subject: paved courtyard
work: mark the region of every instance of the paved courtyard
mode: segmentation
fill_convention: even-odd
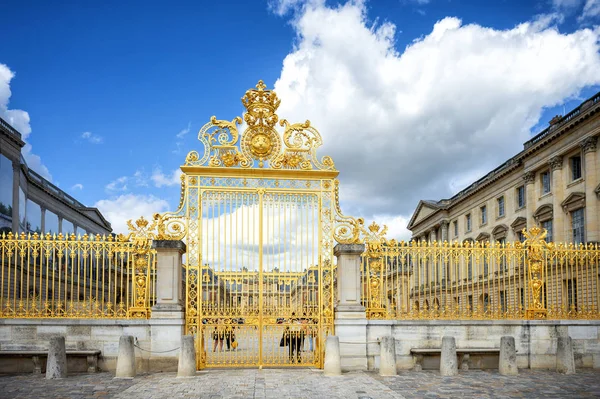
[[[441,378],[437,372],[402,372],[396,377],[379,377],[376,373],[366,372],[347,373],[338,377],[325,377],[320,370],[299,369],[281,370],[214,370],[198,373],[197,377],[189,379],[176,379],[174,373],[162,373],[141,375],[132,380],[116,380],[108,373],[72,375],[68,379],[48,381],[41,375],[0,375],[0,398],[67,398],[72,399],[95,398],[151,399],[162,398],[240,398],[346,398],[350,399],[427,398],[585,398],[600,397],[600,370],[584,370],[573,376],[567,376],[548,371],[521,370],[519,377],[505,377],[498,375],[497,371],[470,371],[451,378]]]

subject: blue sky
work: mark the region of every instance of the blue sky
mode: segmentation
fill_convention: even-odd
[[[202,150],[196,134],[212,115],[229,120],[242,113],[240,97],[261,78],[271,88],[277,81],[283,103],[290,99],[289,113],[297,120],[317,118],[324,138],[338,144],[359,136],[366,129],[351,130],[373,116],[367,113],[361,119],[354,108],[369,109],[369,95],[381,98],[397,90],[398,84],[370,86],[375,76],[365,69],[377,69],[393,57],[400,69],[408,62],[407,45],[438,54],[450,46],[440,40],[438,53],[431,38],[435,26],[449,26],[443,40],[465,40],[465,59],[435,64],[443,71],[430,71],[433,87],[448,84],[445,65],[456,65],[485,53],[503,32],[514,32],[519,24],[541,25],[522,35],[550,35],[539,42],[563,64],[540,75],[545,81],[522,92],[507,89],[503,77],[521,72],[507,70],[484,80],[499,85],[482,92],[483,121],[464,118],[446,123],[456,129],[444,134],[472,155],[469,165],[460,165],[461,153],[448,154],[448,162],[458,165],[454,171],[433,163],[422,176],[405,166],[400,173],[415,174],[425,183],[398,180],[402,192],[411,191],[414,195],[399,203],[388,189],[361,185],[366,177],[349,166],[357,163],[365,171],[388,167],[374,164],[369,156],[356,152],[357,143],[345,152],[342,144],[329,147],[339,161],[342,184],[346,184],[347,208],[357,216],[381,217],[401,226],[409,217],[419,198],[442,199],[517,152],[526,136],[547,126],[547,121],[600,90],[598,62],[598,0],[511,1],[379,0],[364,2],[283,1],[279,2],[246,1],[232,2],[178,2],[138,1],[79,2],[1,1],[3,21],[0,27],[0,60],[15,76],[6,80],[12,95],[0,97],[0,110],[23,110],[29,114],[31,133],[27,139],[56,184],[87,205],[99,204],[120,226],[123,212],[139,213],[176,207],[180,195],[173,174],[190,149]],[[355,84],[347,110],[342,108],[336,121],[306,113],[325,107],[316,96],[292,92],[300,80],[314,93],[334,91],[324,71],[340,69],[351,76],[345,89]],[[411,110],[422,118],[398,118],[384,126],[372,118],[373,131],[393,132],[422,128],[443,119],[464,95],[477,95],[460,85],[443,92],[446,103],[436,103],[439,114],[420,109]],[[492,143],[505,137],[509,143],[493,154],[474,150],[482,135]],[[384,49],[374,55],[360,49],[362,38],[382,43]],[[506,125],[506,133],[480,128],[517,113]],[[563,47],[575,50],[572,65],[560,60]],[[347,32],[365,31],[354,43],[343,42]],[[368,205],[355,199],[366,191],[375,193]],[[401,134],[393,140],[401,157],[405,139]],[[485,102],[485,95],[498,89],[505,96]],[[495,32],[487,43],[478,39],[487,32]],[[416,66],[427,73],[427,56]],[[511,51],[510,38],[499,46],[504,51]],[[414,90],[405,85],[396,96]],[[467,102],[471,115],[481,112]],[[298,79],[307,63],[309,75]],[[519,48],[521,40],[515,43],[515,53],[528,51]],[[399,237],[407,234],[400,227],[394,231]],[[384,92],[368,94],[375,86]],[[541,89],[549,85],[557,86],[555,90]],[[388,176],[385,185],[400,172]],[[480,67],[488,70],[499,63]],[[471,76],[477,85],[478,73]],[[358,118],[354,124],[347,115]],[[349,98],[334,101],[344,104]]]

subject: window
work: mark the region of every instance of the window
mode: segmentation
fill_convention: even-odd
[[[525,186],[519,186],[517,189],[517,207],[520,208],[524,207],[525,205]]]
[[[584,243],[584,210],[585,209],[581,208],[571,212],[572,220],[572,225],[573,243]]]
[[[469,310],[473,311],[473,295],[469,295],[468,298],[468,302]]]
[[[570,158],[571,175],[572,179],[570,180],[574,181],[581,178],[582,176],[581,161],[581,157],[582,156],[578,155]]]
[[[458,221],[454,221],[453,224],[454,233],[454,237],[457,237],[458,235]]]
[[[573,311],[571,310],[577,311],[577,283],[576,279],[571,279],[564,281],[563,292],[566,292],[567,297],[565,302],[569,305],[567,311]]]
[[[486,207],[485,205],[480,208],[481,214],[481,224],[483,225],[487,223],[487,205]]]
[[[503,271],[507,271],[507,265],[506,252],[502,251],[500,257],[501,272]],[[497,240],[498,244],[499,244],[504,248],[506,244],[506,239],[505,237]]]
[[[505,213],[505,207],[504,196],[497,198],[498,204],[498,217],[503,217]]]
[[[468,256],[468,279],[472,279],[472,257],[470,256]]]
[[[471,216],[472,215],[468,214],[466,216],[466,231],[469,232],[471,231]]]
[[[525,301],[524,288],[520,288],[520,300],[519,307],[520,309],[524,309],[525,307]]]
[[[546,171],[541,173],[542,193],[543,194],[545,194],[550,193],[551,189],[550,176],[550,171]]]
[[[505,291],[500,291],[499,296],[501,311],[502,313],[506,312],[506,300]]]
[[[523,242],[525,239],[525,237],[522,231],[517,231],[517,237],[520,242]]]
[[[553,232],[552,229],[553,225],[552,220],[549,220],[542,222],[542,228],[546,229],[547,231],[546,242],[550,242],[553,241],[553,235],[552,237]]]

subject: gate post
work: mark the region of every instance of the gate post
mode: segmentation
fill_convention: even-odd
[[[358,370],[367,370],[367,326],[366,311],[361,302],[361,256],[365,250],[365,244],[337,244],[334,248],[334,254],[337,258],[337,295],[338,301],[335,311],[335,333],[339,337],[340,347],[341,366],[343,371]]]
[[[152,246],[157,252],[156,283],[156,301],[151,310],[151,318],[149,322],[151,327],[151,338],[150,371],[177,371],[178,357],[179,351],[175,349],[180,347],[182,337],[184,333],[185,317],[183,302],[182,256],[186,251],[186,246],[182,241],[160,240],[154,240]]]

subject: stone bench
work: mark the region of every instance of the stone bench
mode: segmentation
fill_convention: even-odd
[[[463,348],[461,349],[457,348],[456,350],[459,362],[459,366],[461,370],[465,371],[469,370],[471,359],[471,355],[481,356],[479,357],[488,356],[492,356],[499,357],[500,349],[498,348]],[[410,351],[415,361],[414,371],[421,371],[423,368],[423,364],[424,356],[441,356],[441,348],[412,348]],[[494,368],[483,364],[484,367],[478,367],[481,368]],[[497,369],[497,362],[496,367]]]
[[[33,363],[33,373],[37,374],[41,374],[47,360],[48,352],[47,350],[0,350],[0,359],[9,360],[23,358],[31,358]],[[66,352],[68,365],[70,358],[85,358],[87,362],[87,373],[95,373],[98,369],[98,359],[101,353],[101,350],[67,350]],[[15,367],[18,372],[22,371],[22,367]],[[8,370],[4,372],[13,372],[15,371]],[[1,367],[0,372],[5,371],[1,369],[6,367]],[[6,368],[11,369],[10,365]]]

